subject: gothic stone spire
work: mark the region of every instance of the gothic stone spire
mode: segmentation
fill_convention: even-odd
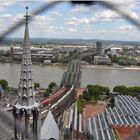
[[[20,99],[18,103],[21,105],[30,106],[28,105],[33,105],[34,103],[34,92],[33,79],[32,75],[31,66],[32,62],[31,61],[31,52],[30,47],[29,36],[28,21],[30,16],[28,14],[28,7],[26,7],[26,11],[25,20],[26,18],[25,29],[24,39],[23,48],[23,55],[21,67],[21,72],[19,86],[19,92],[18,94]]]
[[[39,106],[40,104],[35,101],[34,92],[33,80],[31,68],[31,52],[30,48],[29,37],[28,22],[29,18],[28,11],[28,7],[26,7],[25,24],[25,30],[23,48],[23,53],[21,67],[21,72],[19,85],[18,100],[16,104],[13,108],[13,113],[15,125],[14,123],[14,131],[15,139],[18,140],[25,140],[23,139],[30,140],[38,140],[39,138],[39,119],[40,121],[39,112]],[[32,120],[29,119],[32,117]]]

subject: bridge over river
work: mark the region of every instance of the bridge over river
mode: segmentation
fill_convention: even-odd
[[[56,118],[67,108],[73,103],[75,99],[74,92],[75,87],[78,87],[80,85],[81,73],[81,61],[77,59],[73,60],[71,60],[68,65],[68,68],[66,72],[64,72],[59,88],[53,93],[54,94],[45,99],[41,101],[41,103],[43,106],[43,108],[41,112],[42,117],[45,116],[49,108],[51,109],[54,116]]]

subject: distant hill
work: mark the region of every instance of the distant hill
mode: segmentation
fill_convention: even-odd
[[[140,42],[134,41],[126,41],[112,40],[108,40],[92,39],[57,39],[41,38],[32,38],[30,39],[32,44],[47,44],[62,45],[90,45],[90,46],[94,45],[97,41],[101,41],[103,43],[107,45],[108,44],[114,44],[129,45],[133,45],[140,46]],[[0,44],[19,44],[23,42],[23,38],[6,38],[4,41],[0,42]]]

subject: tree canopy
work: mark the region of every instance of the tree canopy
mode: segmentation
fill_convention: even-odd
[[[48,97],[53,91],[57,86],[58,85],[54,82],[50,82],[50,84],[49,84],[47,89],[45,91],[45,97]]]
[[[87,85],[88,92],[84,93],[83,95],[83,99],[87,101],[93,100],[91,99],[98,100],[99,99],[101,95],[109,95],[110,93],[110,89],[107,87],[102,86],[98,85]]]
[[[113,88],[113,92],[115,92],[125,95],[127,92],[127,87],[123,85],[118,85],[120,86],[117,86]]]
[[[35,88],[40,88],[40,83],[36,83],[38,82],[34,83],[34,88],[37,89]]]
[[[118,85],[120,86],[117,86],[113,88],[113,92],[117,92],[117,93],[125,95],[138,96],[140,93],[140,86],[137,86],[127,87],[123,85]]]
[[[8,86],[8,81],[7,81],[3,79],[1,81],[0,79],[0,83],[3,89],[6,90]]]
[[[48,88],[52,90],[53,88],[57,87],[57,84],[55,82],[51,82],[48,86]]]

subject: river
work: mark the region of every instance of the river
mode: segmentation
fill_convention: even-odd
[[[140,69],[138,70],[132,69],[134,70],[124,69],[116,69],[100,68],[86,67],[82,67],[81,87],[86,87],[87,84],[99,84],[101,85],[110,87],[111,89],[115,86],[118,85],[135,86],[140,86]],[[65,66],[59,66],[41,65],[43,66],[37,65],[33,65],[32,67],[34,79],[34,82],[39,82],[41,86],[41,87],[46,88],[51,81],[55,81],[58,85],[60,83],[63,73],[66,71],[67,67]],[[21,65],[20,64],[0,63],[0,79],[6,79],[9,83],[9,85],[16,87],[18,86],[20,74]]]

